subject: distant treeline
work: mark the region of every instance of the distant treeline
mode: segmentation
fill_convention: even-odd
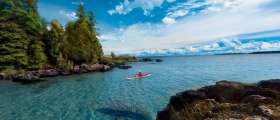
[[[64,29],[60,23],[56,20],[52,20],[51,22],[45,22],[40,16],[37,9],[37,0],[0,0],[0,71],[8,69],[27,69],[34,70],[49,67],[53,67],[62,69],[66,69],[84,63],[90,64],[99,62],[103,55],[102,47],[97,37],[97,34],[95,26],[96,22],[93,13],[85,11],[83,5],[80,5],[76,13],[78,18],[77,20],[69,22]]]

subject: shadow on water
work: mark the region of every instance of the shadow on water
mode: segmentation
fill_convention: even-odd
[[[125,118],[133,120],[151,120],[151,118],[150,118],[146,115],[142,113],[139,113],[125,110],[121,110],[110,108],[100,108],[102,109],[97,109],[97,112],[99,112],[103,114],[109,115],[115,119],[113,120],[119,120],[117,119]]]

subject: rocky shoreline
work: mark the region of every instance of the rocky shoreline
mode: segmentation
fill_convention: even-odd
[[[157,116],[157,120],[280,120],[280,79],[276,79],[274,80],[262,81],[256,84],[252,85],[244,84],[235,82],[225,81],[221,81],[216,83],[216,85],[209,86],[196,90],[191,90],[183,92],[171,97],[170,101],[168,105],[164,110],[159,112]]]
[[[129,62],[162,62],[164,61],[160,59],[146,58],[141,58],[143,59],[139,59],[127,60],[126,59],[124,63],[120,63],[108,62],[92,64],[87,64],[75,65],[72,69],[68,70],[64,70],[55,68],[50,68],[37,70],[17,71],[16,73],[10,74],[0,73],[0,81],[11,81],[26,84],[36,83],[38,82],[47,81],[43,78],[51,77],[62,76],[66,76],[70,75],[86,73],[95,72],[105,72],[110,70],[116,67],[120,69],[129,69],[133,67],[126,64]]]
[[[7,80],[15,82],[17,82],[25,84],[40,82],[45,80],[44,78],[48,77],[65,76],[69,75],[85,73],[94,72],[103,72],[111,70],[114,67],[103,64],[83,64],[81,65],[77,65],[72,68],[73,69],[68,70],[64,70],[51,68],[52,69],[46,69],[30,71],[25,71],[20,73],[20,72],[15,74],[9,75],[7,75],[3,73],[0,74],[0,80]]]

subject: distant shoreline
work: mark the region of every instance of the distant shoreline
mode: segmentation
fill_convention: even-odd
[[[249,54],[280,54],[280,51],[262,51],[258,52],[253,52]]]
[[[280,51],[258,51],[258,52],[244,53],[227,53],[217,54],[213,54],[216,55],[233,55],[246,54],[280,54]]]

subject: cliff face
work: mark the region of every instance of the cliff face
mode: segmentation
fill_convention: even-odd
[[[247,85],[239,83],[226,81],[221,81],[216,83],[216,85],[204,87],[200,89],[196,90],[191,90],[183,92],[171,97],[170,101],[168,105],[164,110],[159,112],[157,116],[157,120],[225,120],[230,119],[253,120],[280,120],[280,80],[270,80],[266,81],[262,81],[254,85]]]

